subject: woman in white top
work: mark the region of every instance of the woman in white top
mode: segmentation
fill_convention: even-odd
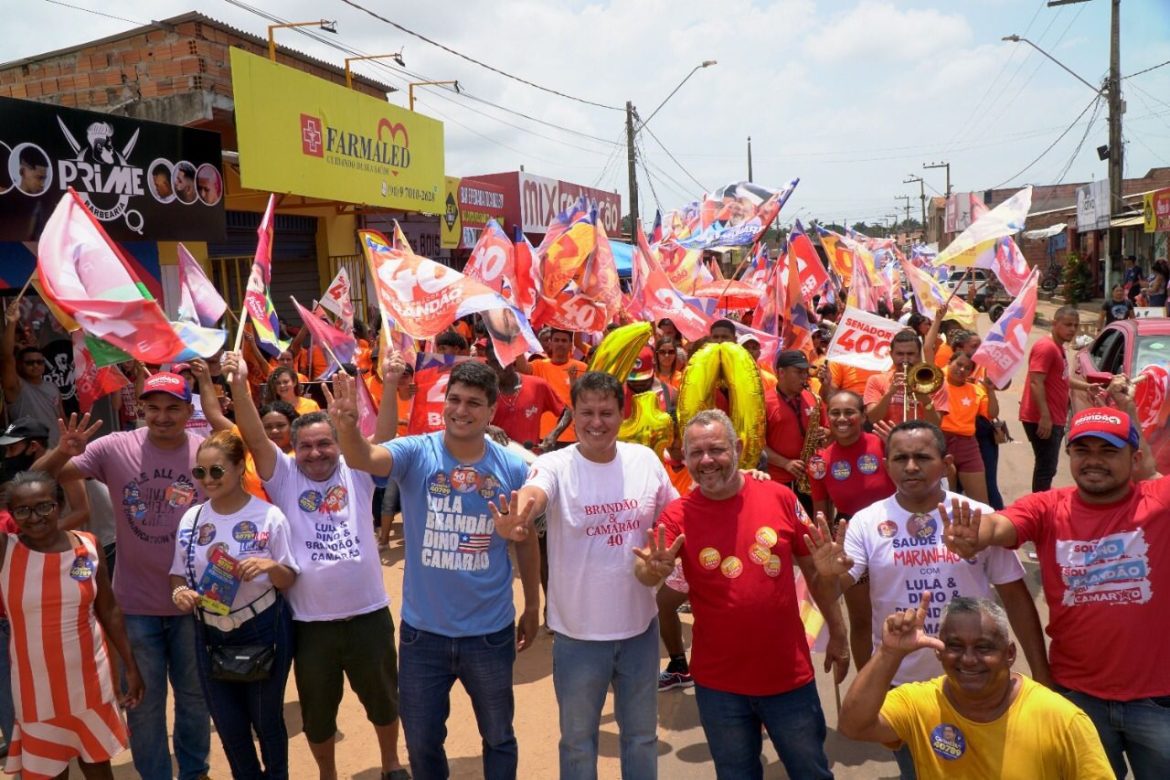
[[[280,510],[244,491],[245,449],[241,439],[229,431],[218,431],[200,445],[192,475],[201,482],[209,502],[191,508],[180,521],[170,576],[173,601],[182,612],[197,612],[197,634],[202,651],[196,654],[202,688],[234,778],[288,778],[288,737],[283,715],[284,694],[293,654],[292,616],[281,592],[292,586],[298,572],[289,544],[288,521]],[[228,681],[215,668],[213,657],[224,646],[237,649],[228,656],[247,656],[243,649],[265,648],[271,658],[267,674],[257,673],[250,682]],[[258,739],[264,764],[262,768],[253,743],[253,731]]]

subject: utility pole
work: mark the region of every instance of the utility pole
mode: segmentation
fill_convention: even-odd
[[[626,102],[626,127],[628,154],[628,172],[630,211],[630,238],[632,243],[637,242],[637,226],[639,215],[639,210],[636,169],[635,132],[635,109],[631,101]]]
[[[1120,262],[1122,250],[1121,229],[1113,225],[1123,208],[1123,190],[1124,150],[1122,140],[1122,115],[1125,107],[1121,96],[1119,19],[1120,13],[1120,0],[1111,0],[1111,15],[1110,64],[1108,85],[1109,131],[1109,151],[1108,168],[1110,192],[1110,225],[1105,266],[1104,290],[1106,299],[1108,299],[1111,282],[1110,276],[1114,259]]]
[[[910,174],[902,183],[911,183],[916,182],[920,184],[921,221],[922,221],[923,240],[925,243],[927,225],[925,189],[924,178]]]
[[[895,200],[903,200],[905,208],[905,223],[908,223],[910,219],[910,196],[904,195],[895,196]]]
[[[751,136],[747,136],[747,155],[748,177],[748,181],[754,181],[752,163],[752,153]]]
[[[946,188],[945,193],[948,198],[951,194],[951,181],[950,162],[943,162],[937,163],[923,164],[923,169],[931,169],[946,168]]]

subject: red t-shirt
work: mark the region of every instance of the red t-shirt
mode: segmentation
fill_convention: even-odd
[[[1081,501],[1074,486],[1028,495],[1003,511],[1016,528],[1019,542],[1034,541],[1040,560],[1043,587],[1050,614],[1047,632],[1052,639],[1049,656],[1053,679],[1063,686],[1104,699],[1125,701],[1170,695],[1170,666],[1161,652],[1165,644],[1150,640],[1165,633],[1170,619],[1170,476],[1138,483],[1126,498],[1110,505],[1092,505]]]
[[[506,432],[511,439],[522,444],[529,442],[536,446],[542,440],[541,431],[541,415],[547,412],[559,419],[565,407],[563,403],[545,380],[537,376],[519,375],[521,383],[519,391],[513,396],[500,392],[492,422]]]
[[[1045,393],[1052,424],[1056,426],[1065,426],[1069,408],[1069,365],[1064,349],[1049,336],[1036,341],[1029,354],[1027,373],[1039,372],[1045,374]],[[1038,423],[1040,419],[1040,410],[1032,396],[1030,381],[1025,381],[1020,407],[1019,418],[1022,422]]]
[[[834,442],[811,458],[809,464],[810,490],[814,501],[831,500],[838,513],[851,516],[862,509],[894,494],[895,488],[883,464],[884,447],[880,437],[863,431],[858,441],[846,447]]]
[[[738,496],[722,501],[711,501],[698,489],[668,505],[658,521],[665,526],[668,545],[680,534],[686,534],[680,554],[694,616],[691,671],[697,683],[716,690],[751,696],[770,696],[793,690],[813,680],[813,669],[795,590],[794,557],[809,555],[802,539],[804,513],[791,490],[775,483],[746,479]]]
[[[782,399],[778,391],[766,393],[766,430],[765,439],[767,446],[781,455],[790,459],[799,458],[804,442],[809,418],[817,406],[817,398],[809,391],[804,389],[798,399],[802,418],[797,418],[796,410],[786,399]],[[768,464],[768,472],[773,480],[786,484],[792,482],[794,478],[788,471],[772,464]],[[827,419],[822,408],[821,415],[821,425],[827,425]]]

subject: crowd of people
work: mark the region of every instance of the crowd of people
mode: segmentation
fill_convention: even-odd
[[[1076,308],[1062,308],[1029,354],[1019,421],[1036,457],[1031,494],[1006,503],[997,485],[998,446],[1007,436],[992,383],[972,360],[980,337],[946,319],[902,311],[905,327],[890,341],[891,369],[877,373],[827,360],[835,312],[825,307],[806,347],[762,358],[760,341],[730,319],[715,320],[705,338],[688,342],[669,319],[660,321],[626,377],[590,370],[584,334],[545,328],[539,353],[502,366],[482,330],[462,320],[435,340],[434,351],[458,355],[444,385],[441,430],[412,431],[413,367],[362,329],[359,355],[311,400],[304,388],[329,362],[301,340],[270,360],[249,336],[241,349],[187,364],[133,368],[135,383],[123,396],[125,430],[109,431],[65,411],[43,380],[44,355],[18,337],[18,306],[8,306],[0,358],[6,408],[0,548],[0,727],[8,744],[7,770],[32,778],[64,776],[74,758],[86,777],[112,777],[109,760],[127,746],[143,779],[207,776],[212,722],[234,778],[282,778],[311,772],[290,770],[283,702],[291,673],[318,776],[336,778],[337,717],[347,679],[374,730],[382,778],[445,778],[450,691],[458,680],[472,701],[485,778],[516,778],[521,750],[514,729],[513,664],[546,631],[551,634],[561,778],[596,778],[603,703],[612,689],[623,778],[657,777],[659,696],[691,687],[718,778],[759,778],[764,733],[792,778],[832,777],[827,731],[802,611],[813,601],[827,626],[823,668],[838,685],[856,667],[837,720],[842,735],[890,747],[903,777],[1158,778],[1170,775],[1170,675],[1143,634],[1170,621],[1160,563],[1170,559],[1170,489],[1138,433],[1132,387],[1123,376],[1100,388],[1070,378],[1066,350],[1080,322]],[[762,456],[747,465],[726,389],[714,388],[711,408],[678,421],[678,394],[688,362],[708,343],[739,345],[756,361],[765,398]],[[643,393],[676,419],[673,441],[659,450],[619,439],[620,428]],[[392,620],[380,553],[400,512],[404,553],[401,619]],[[1051,618],[1042,626],[1016,548],[1033,545]],[[1062,449],[1067,452],[1074,487],[1051,489]],[[366,390],[378,408],[372,433],[360,425]],[[693,612],[693,642],[687,649],[678,610]],[[1090,393],[1095,405],[1073,412],[1073,389]],[[166,722],[173,701],[173,752]],[[399,755],[400,725],[409,761]]]

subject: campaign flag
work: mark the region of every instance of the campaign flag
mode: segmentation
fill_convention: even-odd
[[[495,220],[489,219],[479,238],[463,271],[464,275],[480,282],[499,293],[515,305],[518,305],[515,287],[515,260],[516,248]]]
[[[772,188],[744,181],[727,184],[704,198],[699,207],[701,230],[685,238],[676,239],[686,247],[701,249],[713,247],[749,246],[757,242],[772,223],[799,182],[799,178],[795,178],[779,188]]]
[[[378,407],[370,392],[369,387],[360,374],[354,378],[357,395],[358,407],[358,429],[362,436],[366,438],[372,437],[376,431],[378,411]]]
[[[761,244],[753,256],[742,277],[745,283],[762,291],[766,290],[767,280],[772,265],[769,258],[767,244]]]
[[[695,290],[693,295],[697,298],[707,298],[715,301],[715,308],[729,310],[743,310],[757,308],[765,291],[742,280],[726,279],[721,279],[700,285]]]
[[[393,323],[412,338],[431,339],[459,318],[474,313],[480,313],[494,345],[497,357],[503,366],[509,365],[520,355],[541,350],[526,316],[498,293],[481,283],[435,261],[417,256],[413,252],[393,248],[382,234],[375,231],[361,230],[359,239],[371,270],[384,323]]]
[[[272,255],[274,227],[275,194],[270,194],[265,212],[257,229],[258,240],[244,298],[244,308],[253,325],[258,344],[274,356],[288,349],[288,344],[279,338],[280,326],[270,295]]]
[[[1147,442],[1153,455],[1156,469],[1161,474],[1170,474],[1170,404],[1165,403],[1170,395],[1170,374],[1164,365],[1150,365],[1143,369],[1134,380],[1134,400],[1138,413],[1135,423],[1139,426],[1142,438]]]
[[[657,243],[661,241],[663,237],[663,218],[661,210],[659,208],[655,213],[655,217],[649,238],[650,243]]]
[[[873,289],[863,263],[858,262],[855,266],[847,298],[847,306],[866,311],[877,311],[877,294]]]
[[[407,431],[408,435],[413,435],[443,430],[445,425],[442,414],[445,403],[445,397],[451,371],[456,364],[471,359],[471,357],[422,352],[417,355],[415,366],[414,383],[417,389],[413,401]]]
[[[990,267],[1009,294],[1014,296],[1019,294],[1027,280],[1031,269],[1013,237],[1005,237],[998,240],[995,245],[994,259]]]
[[[811,301],[814,295],[828,283],[828,274],[814,246],[797,219],[794,226],[787,239],[787,249],[789,257],[794,260],[798,271],[800,296],[802,301]]]
[[[852,287],[852,279],[855,262],[855,256],[852,250],[838,233],[816,226],[817,233],[829,259],[831,268],[838,278],[842,286]]]
[[[207,329],[188,323],[171,323],[162,309],[133,271],[129,261],[71,188],[66,197],[61,198],[46,224],[37,247],[37,287],[45,301],[58,309],[87,333],[145,363],[158,364],[211,356],[223,346],[225,331]]]
[[[531,318],[535,306],[541,292],[540,281],[540,264],[538,255],[523,232],[517,229],[518,236],[514,244],[514,267],[515,275],[514,304],[527,316]]]
[[[82,413],[89,412],[96,401],[105,396],[115,392],[131,383],[116,366],[109,365],[100,367],[95,363],[85,343],[85,337],[82,331],[78,330],[72,333],[74,368],[74,385],[78,402]]]
[[[545,235],[541,242],[536,248],[537,255],[544,256],[549,246],[555,242],[576,223],[588,216],[590,211],[588,202],[584,195],[580,195],[574,203],[564,210],[556,214],[547,227]]]
[[[344,332],[307,309],[297,302],[294,296],[290,296],[296,310],[308,330],[315,345],[319,346],[330,356],[329,365],[323,374],[312,379],[321,379],[331,375],[340,367],[339,363],[352,363],[357,347],[354,336]]]
[[[934,265],[975,266],[981,255],[985,256],[989,249],[994,250],[994,242],[998,239],[1012,236],[1024,228],[1026,218],[1031,206],[1032,186],[1028,185],[975,221],[933,259]]]
[[[205,274],[201,265],[189,252],[181,242],[177,247],[180,295],[179,318],[210,327],[218,323],[227,311],[227,304],[218,291]]]
[[[786,296],[789,316],[785,318],[783,335],[784,349],[802,349],[811,344],[812,324],[805,303],[804,289],[798,264],[797,254],[790,245],[788,256],[788,269],[786,291]],[[820,262],[818,258],[815,262],[820,267]]]
[[[331,313],[341,321],[344,332],[352,334],[355,313],[352,298],[352,287],[347,269],[342,264],[334,278],[330,283],[319,302],[320,307]]]
[[[1004,389],[1026,359],[1028,340],[1034,320],[1037,306],[1038,270],[1034,269],[1021,291],[991,328],[972,358],[975,363],[984,367],[987,375],[998,389]]]
[[[759,330],[769,333],[779,333],[781,321],[784,315],[785,307],[785,290],[781,274],[782,269],[787,268],[787,257],[782,253],[765,278],[764,295],[761,299],[758,315],[753,318],[753,324],[757,326]]]
[[[638,298],[646,318],[654,322],[667,318],[672,320],[681,334],[688,340],[696,340],[708,336],[711,321],[710,316],[689,302],[676,290],[659,264],[657,259],[652,253],[639,223],[637,230],[637,241],[633,255],[634,274],[638,282],[633,295]]]
[[[580,281],[588,260],[593,256],[598,245],[598,233],[596,223],[596,211],[576,219],[552,241],[544,240],[537,250],[542,262],[541,285],[545,296],[552,297],[566,288],[571,281]],[[567,218],[567,212],[563,212],[560,218]]]
[[[839,320],[826,355],[828,360],[868,370],[885,371],[891,367],[890,344],[894,335],[905,327],[898,323],[870,312],[847,306]]]
[[[662,269],[676,290],[687,295],[694,295],[697,287],[716,278],[704,262],[702,250],[684,247],[675,240],[668,240],[650,247],[650,250],[657,250],[657,257]]]
[[[979,312],[966,301],[957,296],[950,296],[942,287],[939,282],[924,270],[914,266],[905,259],[901,263],[903,273],[917,302],[918,311],[929,318],[933,318],[940,307],[949,300],[948,310],[944,319],[956,320],[965,330],[976,331]]]

